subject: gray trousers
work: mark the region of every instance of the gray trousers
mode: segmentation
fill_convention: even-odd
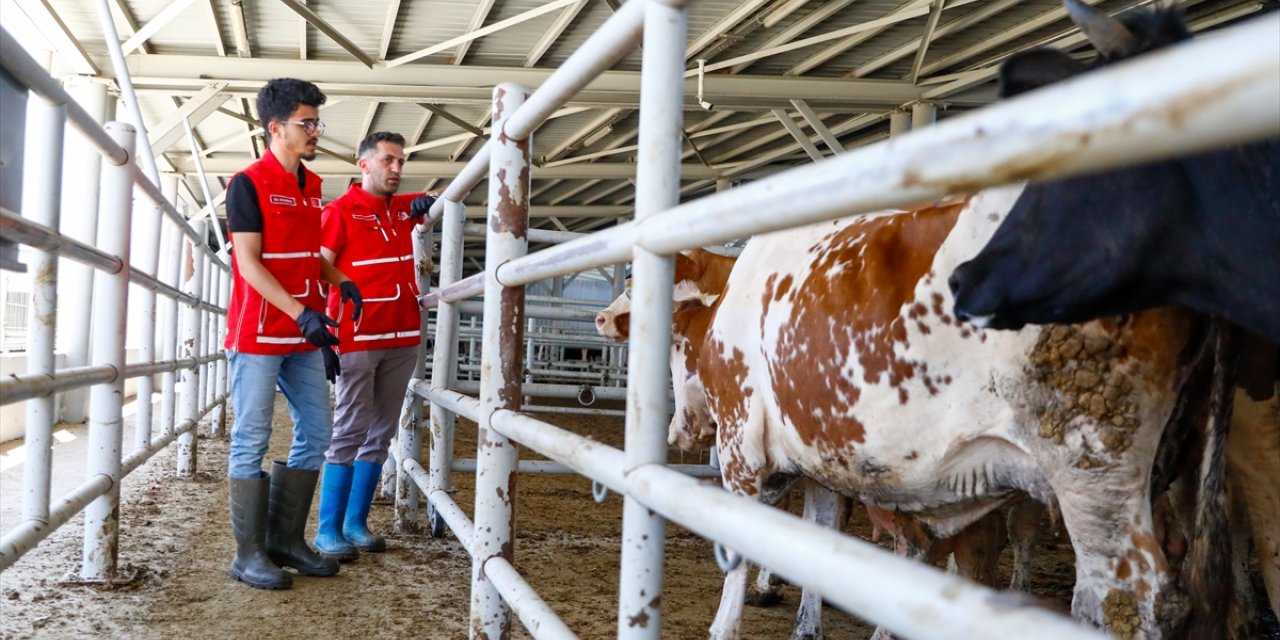
[[[337,379],[333,436],[325,458],[328,463],[348,465],[357,460],[379,464],[387,460],[389,442],[396,432],[407,386],[416,363],[418,346],[361,351],[340,354],[341,374]]]

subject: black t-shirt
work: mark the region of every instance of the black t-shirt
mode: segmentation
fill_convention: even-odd
[[[249,177],[244,174],[238,174],[229,183],[225,200],[228,230],[233,233],[240,232],[261,233],[263,229],[263,219],[255,186]],[[305,174],[303,166],[299,163],[297,171],[298,182],[300,192],[305,189]]]

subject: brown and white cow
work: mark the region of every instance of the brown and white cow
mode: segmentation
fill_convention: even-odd
[[[1179,359],[1193,331],[1188,313],[1166,309],[1074,326],[989,333],[954,321],[945,274],[982,248],[1023,188],[1016,186],[988,190],[954,204],[815,225],[756,237],[747,245],[719,301],[697,369],[715,422],[725,488],[753,497],[776,474],[803,475],[872,506],[910,514],[935,538],[947,537],[972,524],[1020,491],[1059,507],[1078,558],[1072,613],[1124,636],[1160,638],[1179,622],[1185,604],[1170,587],[1174,578],[1154,535],[1149,495],[1150,471],[1162,431],[1173,412],[1184,369]],[[745,573],[729,573],[711,637],[737,637]]]

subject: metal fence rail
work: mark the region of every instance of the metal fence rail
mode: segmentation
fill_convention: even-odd
[[[512,440],[625,495],[618,638],[659,638],[662,518],[668,518],[812,589],[844,610],[911,637],[1037,638],[1096,638],[1099,634],[1055,613],[1029,606],[1005,606],[993,591],[714,488],[671,470],[664,463],[666,360],[670,341],[671,253],[736,238],[913,203],[1017,180],[1064,176],[1162,158],[1274,135],[1280,126],[1280,15],[1270,14],[1206,39],[1175,47],[904,136],[678,206],[670,125],[679,123],[683,44],[683,1],[631,0],[598,32],[616,39],[612,46],[594,36],[521,107],[493,124],[493,138],[446,190],[431,214],[445,217],[440,288],[423,297],[427,305],[438,305],[437,344],[456,348],[458,301],[485,292],[485,325],[521,315],[523,285],[631,259],[633,275],[626,451],[617,450],[510,410],[504,403],[514,394],[530,393],[494,360],[483,367],[478,399],[458,393],[454,353],[438,349],[429,386],[419,381],[410,390],[431,401],[433,448],[428,472],[411,455],[399,458],[403,476],[427,493],[436,532],[448,525],[473,555],[473,577],[492,559],[508,532],[503,505],[486,495],[477,499],[474,525],[449,496],[453,415],[478,418],[482,453],[476,462],[477,493],[520,469],[513,456],[491,455],[484,445]],[[507,242],[504,255],[490,254],[485,273],[461,280],[458,262],[462,201],[490,164],[491,190],[499,167],[520,171],[521,159],[507,152],[521,145],[572,88],[586,85],[590,72],[609,66],[622,45],[635,45],[635,28],[642,12],[645,24],[636,221],[526,255],[509,241],[528,240],[511,216],[529,203],[490,196],[489,241]],[[493,597],[495,585],[473,582],[472,633],[496,637],[507,630],[508,609]],[[519,360],[520,334],[495,330],[486,333],[482,353],[497,352]],[[536,637],[550,611],[521,614],[521,619]],[[649,614],[647,626],[627,625],[627,616]],[[585,66],[576,57],[586,52],[604,62]],[[502,86],[502,95],[520,88]]]
[[[118,581],[119,494],[120,480],[177,438],[192,444],[197,423],[212,411],[221,412],[227,398],[225,376],[216,375],[225,360],[213,337],[225,331],[227,263],[207,247],[202,225],[191,226],[163,194],[152,166],[146,174],[138,167],[134,149],[150,149],[133,125],[117,122],[101,125],[27,55],[9,33],[0,29],[0,64],[30,91],[28,128],[41,143],[26,148],[22,215],[0,210],[0,228],[7,238],[35,248],[26,374],[0,382],[3,404],[26,402],[23,520],[0,537],[0,570],[8,568],[38,543],[83,510],[86,522],[80,578],[91,583]],[[55,395],[83,389],[89,391],[88,480],[65,496],[50,500]],[[87,365],[55,369],[54,358],[59,262],[63,258],[93,268],[92,300],[85,325],[64,328],[92,332],[92,346]],[[100,195],[96,204],[96,241],[91,244],[77,240],[62,231],[82,220],[60,220],[59,194],[63,175],[63,131],[76,130],[89,144],[67,146],[68,154],[101,155]],[[132,452],[123,451],[124,381],[138,378],[138,404]],[[138,362],[126,362],[124,342],[130,318],[141,318]],[[152,378],[161,373],[161,416],[152,418]],[[129,313],[128,296],[131,285],[143,292],[140,313]],[[178,457],[179,470],[195,471],[194,449],[189,447]],[[157,327],[156,295],[163,301],[162,326]],[[154,206],[134,209],[136,193]],[[124,99],[136,104],[136,96],[126,89]],[[175,372],[183,377],[182,390],[176,389]],[[178,335],[188,339],[178,354]],[[180,399],[184,411],[175,417],[175,406]],[[176,177],[165,184],[176,192]],[[210,339],[198,340],[202,326]],[[89,343],[88,335],[76,338],[79,344]],[[212,285],[201,290],[202,278]]]

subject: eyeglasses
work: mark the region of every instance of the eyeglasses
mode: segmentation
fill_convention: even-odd
[[[298,121],[284,121],[284,124],[291,124],[301,126],[308,135],[321,136],[325,133],[325,123],[319,120],[306,119]]]

